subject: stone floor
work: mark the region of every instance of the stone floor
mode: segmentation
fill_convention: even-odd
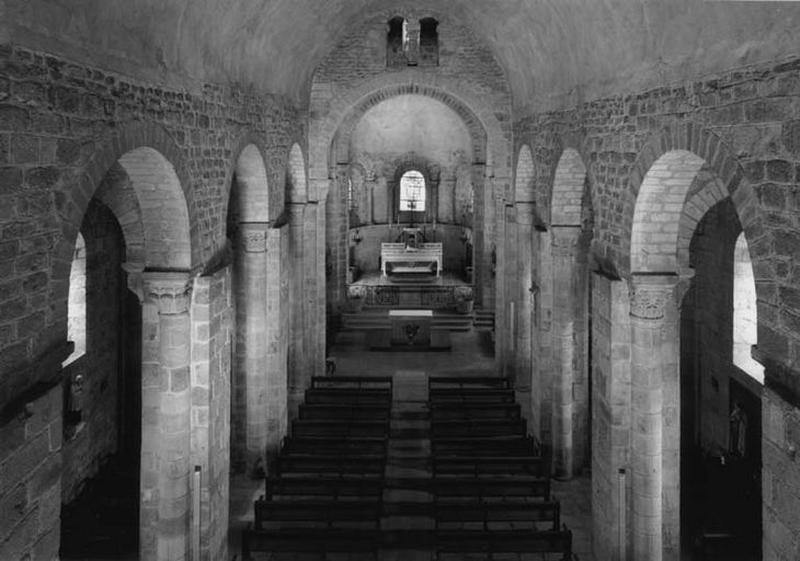
[[[386,504],[382,527],[389,530],[432,528],[433,520],[429,517],[413,515],[413,503],[430,501],[428,494],[408,487],[409,478],[428,475],[425,459],[430,455],[430,444],[426,436],[428,428],[424,410],[427,399],[427,375],[446,376],[494,372],[494,360],[487,331],[474,331],[452,334],[452,349],[448,352],[399,352],[367,351],[364,332],[341,332],[330,354],[336,357],[337,374],[369,376],[393,376],[395,387],[393,399],[392,434],[386,471],[388,486],[384,499]],[[592,561],[590,525],[591,508],[590,477],[581,477],[568,482],[553,482],[553,495],[561,502],[562,520],[573,532],[573,550],[580,561]],[[230,535],[231,555],[240,555],[240,531],[252,517],[252,501],[263,492],[263,483],[235,478],[231,485],[231,530]],[[415,549],[404,543],[402,548],[381,550],[381,561],[430,561],[431,553],[423,548]],[[501,556],[510,561],[527,561],[530,556]],[[356,561],[360,556],[336,556],[337,560]]]

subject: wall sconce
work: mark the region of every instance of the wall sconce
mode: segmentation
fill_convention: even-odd
[[[354,232],[353,241],[355,244],[359,244],[362,240],[363,239],[360,235],[360,234],[358,227]]]

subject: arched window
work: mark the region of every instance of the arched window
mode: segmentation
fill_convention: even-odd
[[[406,22],[404,18],[398,16],[389,20],[387,34],[387,66],[405,66],[407,63],[407,58],[405,52],[407,39]]]
[[[742,232],[737,239],[734,250],[733,325],[733,363],[762,384],[764,377],[764,367],[751,357],[751,346],[757,344],[757,320],[756,291],[753,270],[747,242]]]
[[[425,18],[420,21],[419,54],[419,61],[420,65],[433,66],[438,66],[438,22],[433,18]]]
[[[421,172],[415,170],[411,170],[404,173],[400,181],[400,211],[424,212],[426,203],[425,180]]]
[[[68,301],[68,339],[74,343],[74,351],[65,362],[65,364],[72,362],[85,354],[86,348],[86,249],[84,237],[79,233],[77,238],[71,266]]]

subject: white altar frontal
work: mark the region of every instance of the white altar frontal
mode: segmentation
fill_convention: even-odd
[[[401,243],[385,243],[381,243],[381,271],[384,277],[389,274],[400,275],[408,274],[425,275],[436,277],[441,276],[443,251],[441,242],[431,243],[422,243],[415,247],[411,247]]]

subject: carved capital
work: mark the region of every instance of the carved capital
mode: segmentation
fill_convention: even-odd
[[[165,315],[182,313],[188,311],[190,302],[191,286],[189,272],[162,272],[146,271],[142,275],[145,302],[155,303],[160,314]]]
[[[632,277],[630,289],[630,315],[635,318],[650,320],[661,320],[665,315],[667,306],[674,303],[674,289],[678,279],[677,276],[671,275],[636,275]]]
[[[266,250],[267,230],[270,228],[268,223],[241,223],[239,226],[239,246],[245,253],[264,253]]]

